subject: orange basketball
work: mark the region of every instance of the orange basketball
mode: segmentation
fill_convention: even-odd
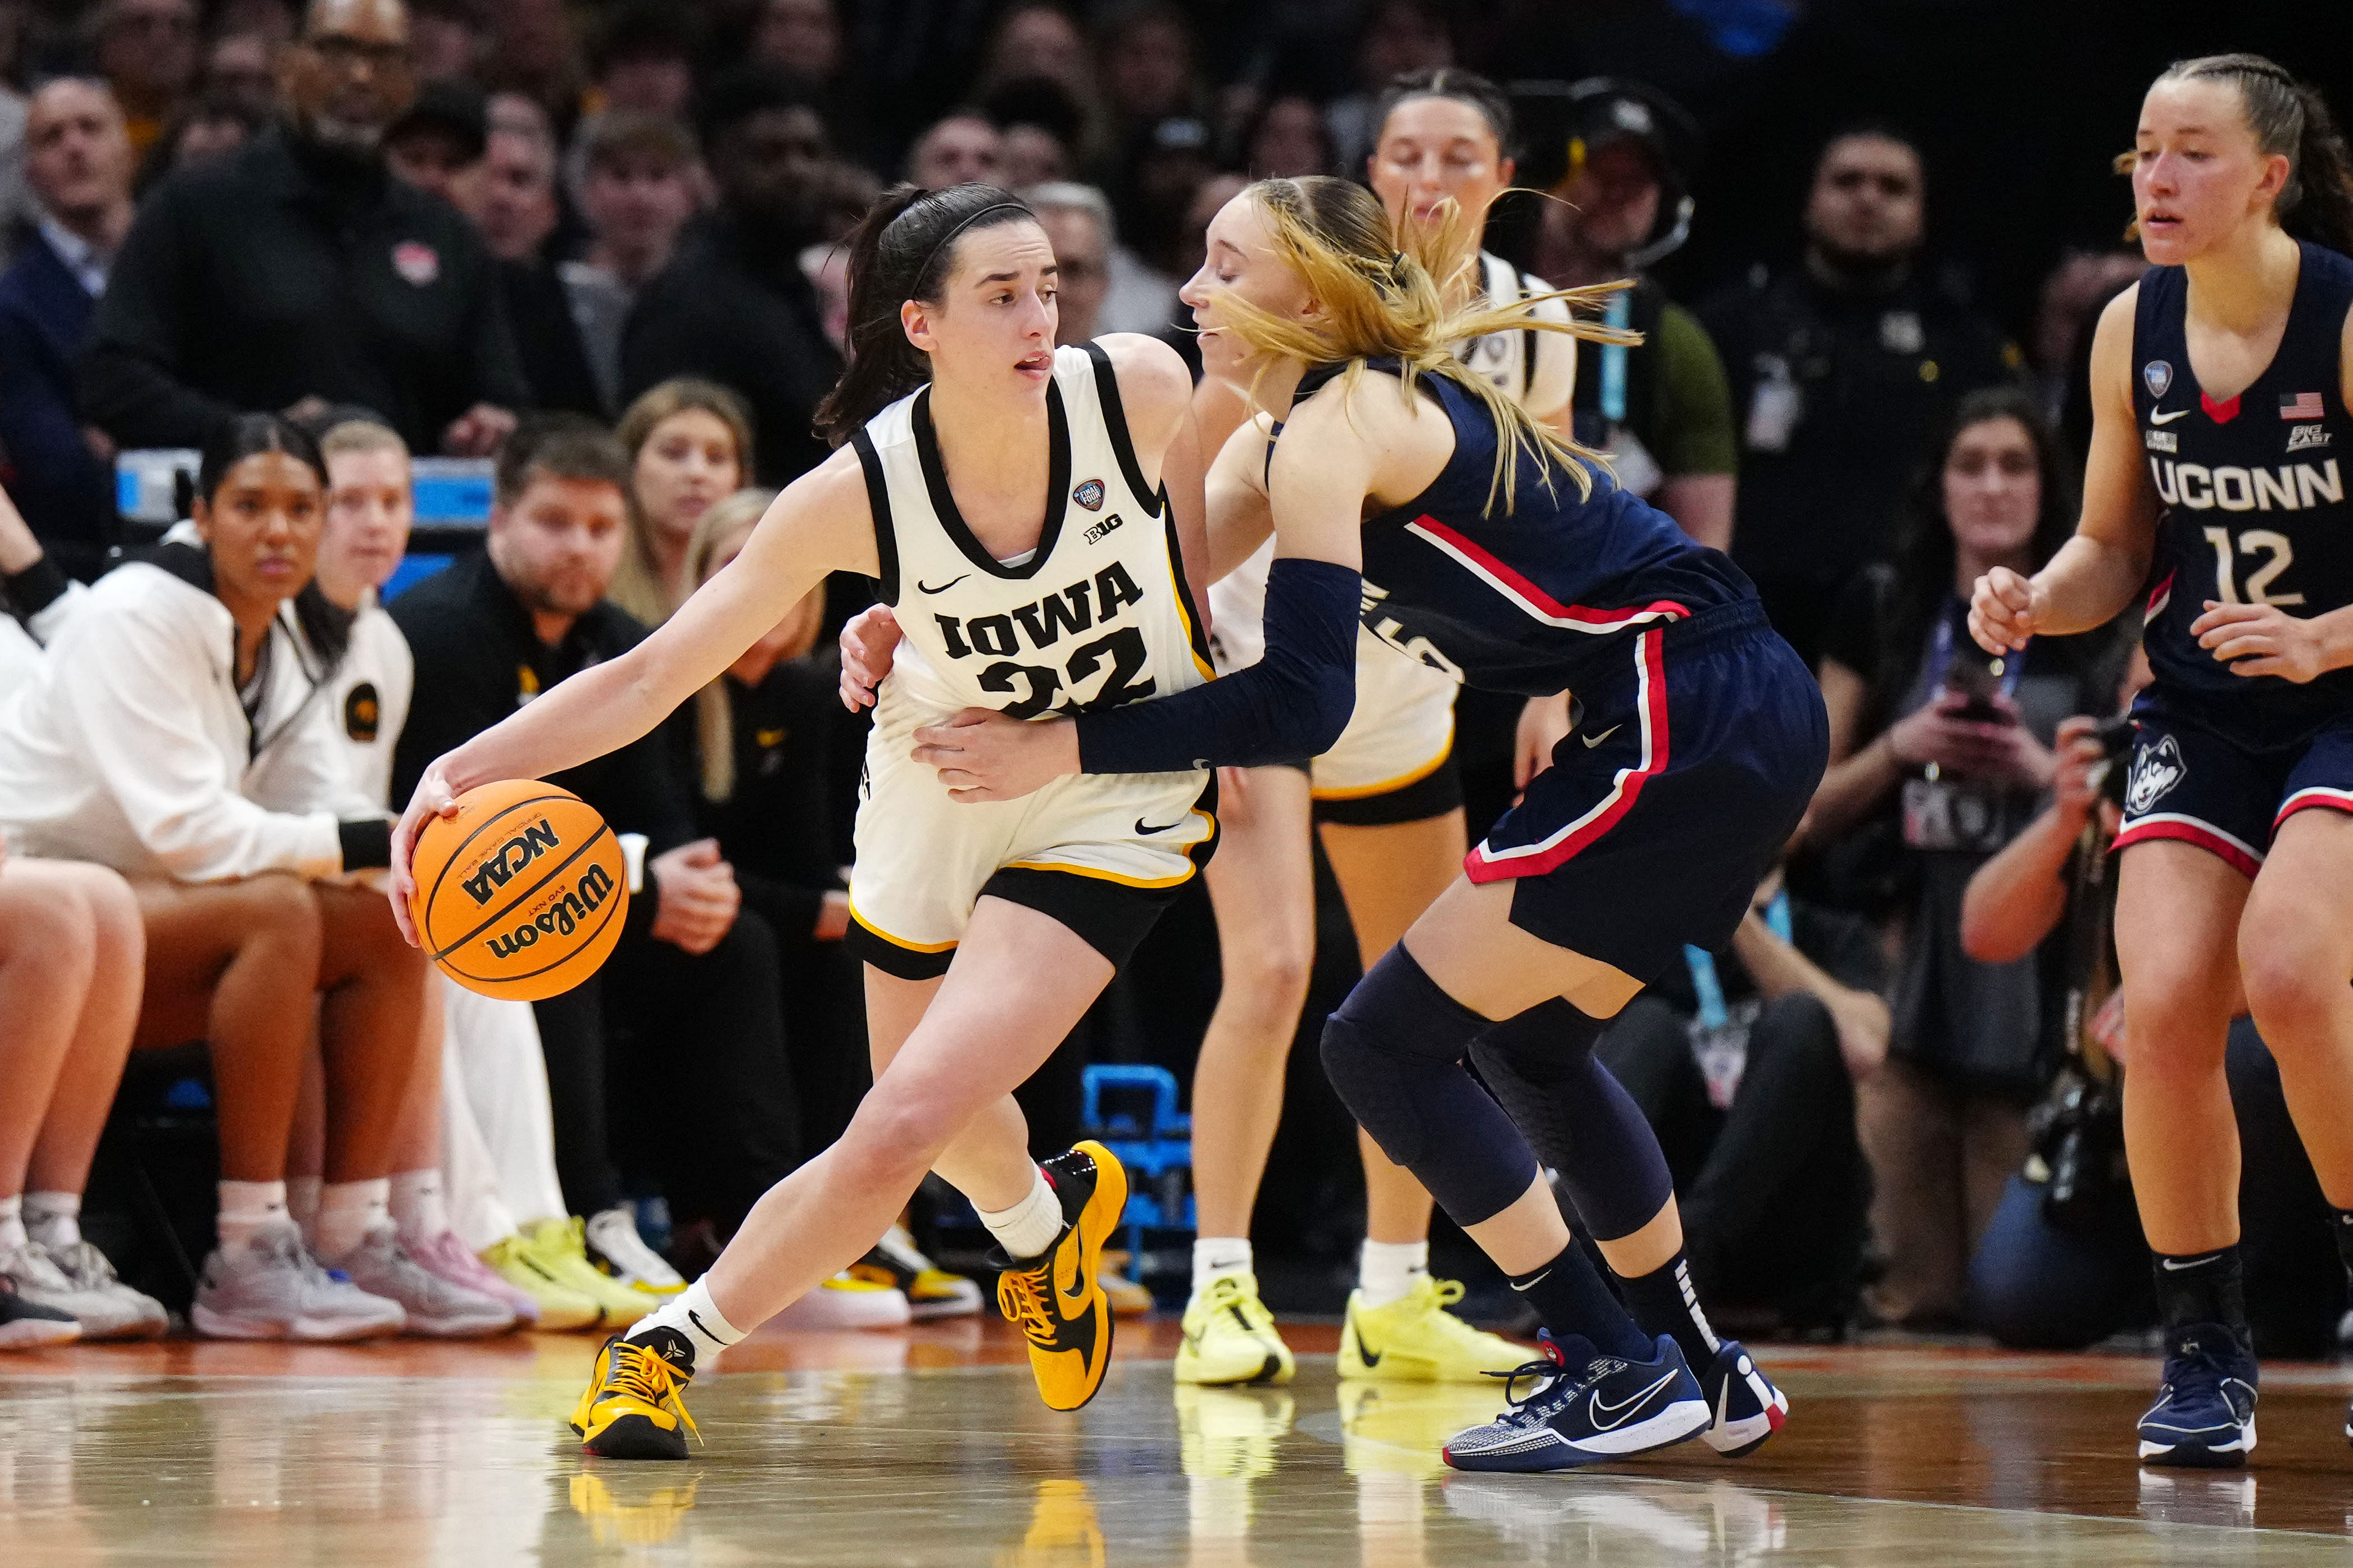
[[[412,862],[416,884],[411,912],[425,950],[451,979],[477,994],[536,1001],[565,992],[593,974],[611,952],[623,928],[628,899],[624,856],[616,837],[596,811],[565,789],[536,781],[510,780],[477,787],[459,795],[455,816],[431,818],[418,837]]]

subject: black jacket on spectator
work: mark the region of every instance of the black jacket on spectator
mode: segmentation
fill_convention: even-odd
[[[476,404],[529,406],[492,258],[470,224],[450,205],[392,178],[380,164],[362,163],[285,135],[268,136],[220,163],[175,174],[147,198],[114,264],[80,369],[85,413],[122,447],[196,447],[233,412],[286,408],[310,395],[378,410],[417,452],[438,451],[444,428]]]
[[[611,422],[619,411],[605,405],[572,311],[570,296],[555,268],[541,259],[498,262],[509,320],[524,379],[531,390],[531,405],[538,409],[575,411],[600,422]]]
[[[698,801],[703,831],[718,839],[747,901],[757,905],[784,937],[805,937],[816,925],[824,892],[842,887],[835,858],[829,755],[838,710],[839,664],[825,658],[807,658],[781,662],[756,688],[723,677],[731,704],[734,748],[734,789],[726,802]]]
[[[829,449],[812,431],[813,414],[839,374],[840,362],[823,333],[815,296],[797,261],[801,237],[763,236],[722,213],[690,234],[673,262],[648,285],[636,302],[622,346],[623,403],[674,375],[699,375],[732,387],[747,400],[754,416],[757,480],[764,486],[781,487],[823,460]]]
[[[388,607],[414,653],[416,682],[408,718],[395,752],[392,799],[406,803],[426,766],[577,670],[625,653],[647,635],[643,626],[610,602],[601,602],[575,620],[563,642],[551,647],[539,639],[528,611],[500,579],[485,552],[473,552],[401,595]],[[676,770],[676,742],[659,729],[637,742],[549,779],[594,806],[617,833],[641,833],[649,838],[648,859],[698,837],[685,784]],[[649,888],[632,900],[628,922],[633,931],[651,923],[657,902]]]
[[[2021,357],[1995,323],[1971,308],[1956,288],[1914,274],[1886,291],[1831,289],[1801,266],[1756,277],[1706,302],[1698,312],[1730,379],[1735,423],[1741,435],[1734,558],[1753,578],[1775,626],[1810,664],[1816,660],[1841,591],[1858,567],[1888,557],[1906,491],[1939,424],[1961,395],[2018,376]]]
[[[14,260],[0,279],[0,479],[46,550],[74,575],[90,580],[100,571],[113,518],[112,475],[84,438],[75,395],[72,363],[88,335],[97,300],[41,231],[26,227]]]

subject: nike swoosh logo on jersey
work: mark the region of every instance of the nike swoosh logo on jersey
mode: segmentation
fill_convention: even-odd
[[[1169,831],[1183,825],[1184,818],[1176,823],[1154,826],[1146,824],[1140,816],[1135,822],[1135,832],[1140,835],[1154,835]]]
[[[2152,411],[2150,420],[2153,425],[2163,426],[2188,416],[2192,410],[2186,408],[2168,413],[2158,411]]]
[[[1584,745],[1588,750],[1594,749],[1622,727],[1622,722],[1597,734],[1581,738]]]
[[[920,591],[927,595],[937,595],[947,591],[969,577],[971,574],[965,574],[946,584],[936,586],[918,582],[917,585]]]
[[[1670,1371],[1628,1401],[1615,1405],[1607,1405],[1597,1389],[1593,1395],[1591,1405],[1595,1428],[1599,1431],[1609,1431],[1623,1424],[1634,1411],[1673,1380],[1675,1373]],[[1600,1418],[1606,1415],[1613,1418],[1606,1421]]]

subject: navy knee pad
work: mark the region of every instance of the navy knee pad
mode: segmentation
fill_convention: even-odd
[[[1652,1220],[1672,1194],[1672,1182],[1656,1136],[1636,1103],[1592,1051],[1606,1026],[1556,997],[1487,1030],[1472,1047],[1472,1058],[1480,1074],[1546,1164],[1556,1170],[1586,1229],[1599,1241],[1630,1236]]]
[[[1400,943],[1380,960],[1326,1021],[1320,1053],[1333,1087],[1359,1123],[1391,1161],[1411,1171],[1451,1218],[1466,1227],[1493,1217],[1525,1194],[1538,1173],[1535,1157],[1500,1106],[1474,1082],[1461,1063],[1471,1041],[1492,1023],[1445,994]]]

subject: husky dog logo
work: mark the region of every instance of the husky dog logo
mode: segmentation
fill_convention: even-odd
[[[2153,361],[2145,364],[2143,374],[2145,382],[2153,398],[2162,398],[2170,386],[2173,377],[2173,369],[2168,361]]]
[[[1102,480],[1091,479],[1077,486],[1072,492],[1072,499],[1084,509],[1092,511],[1100,510],[1104,500],[1105,488]]]
[[[2136,753],[2126,792],[2127,815],[2137,816],[2147,815],[2158,802],[2178,785],[2187,773],[2175,737],[2165,734],[2153,744],[2141,746]]]

